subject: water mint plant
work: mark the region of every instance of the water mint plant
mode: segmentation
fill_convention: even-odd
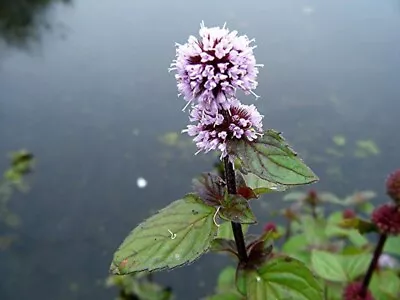
[[[193,137],[199,152],[217,151],[224,166],[222,175],[212,172],[203,174],[193,181],[194,191],[175,201],[137,226],[123,242],[115,253],[111,266],[111,273],[119,275],[166,270],[192,263],[207,251],[230,252],[236,259],[235,299],[285,299],[316,300],[323,299],[322,285],[303,262],[287,255],[275,255],[273,245],[274,231],[268,229],[259,235],[245,235],[244,226],[258,222],[251,208],[251,199],[259,198],[262,194],[274,191],[283,191],[290,187],[316,182],[318,178],[290,147],[279,131],[271,129],[263,131],[262,116],[253,105],[242,105],[238,95],[239,90],[258,98],[254,91],[257,86],[257,75],[261,66],[255,62],[253,39],[224,27],[207,28],[202,22],[198,37],[191,36],[185,44],[177,44],[176,57],[169,71],[174,71],[178,89],[186,101],[185,109],[189,109],[189,125],[182,131]],[[232,234],[226,234],[227,228]]]

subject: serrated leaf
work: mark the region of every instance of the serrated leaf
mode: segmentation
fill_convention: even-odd
[[[243,140],[235,141],[231,141],[228,145],[228,153],[236,157],[240,160],[241,168],[244,173],[252,173],[261,178],[270,182],[283,185],[301,185],[315,182],[319,179],[313,172],[297,155],[289,146],[277,131],[271,129],[266,131],[263,136],[252,142]]]
[[[222,203],[222,206],[219,212],[220,217],[226,220],[239,223],[246,224],[252,224],[256,223],[256,219],[248,203],[247,199],[238,194],[234,195],[230,194],[226,194],[224,199]]]
[[[286,300],[323,300],[323,291],[320,283],[306,266],[301,262],[292,258],[286,257],[278,257],[268,261],[257,270],[246,272],[246,287],[248,300],[269,300],[273,299]]]
[[[356,279],[360,276],[365,273],[367,269],[371,259],[372,255],[368,253],[362,253],[358,254],[346,255],[335,254],[323,251],[317,250],[313,250],[311,256],[311,261],[313,269],[319,276],[327,280],[335,282],[350,282]]]
[[[169,269],[183,265],[192,262],[208,250],[210,244],[217,232],[217,227],[212,219],[215,212],[215,208],[205,205],[196,195],[187,195],[182,199],[175,201],[165,208],[136,227],[123,242],[116,252],[110,269],[112,273],[120,275],[143,271],[145,270],[149,271],[163,269]]]
[[[193,179],[193,188],[196,194],[208,205],[215,206],[219,206],[224,197],[225,189],[225,183],[222,178],[215,174],[211,173],[203,173],[197,178]]]
[[[261,195],[267,193],[277,192],[281,192],[286,191],[288,187],[284,185],[282,185],[265,180],[251,173],[247,173],[249,174],[242,174],[247,186],[251,188],[257,195]]]

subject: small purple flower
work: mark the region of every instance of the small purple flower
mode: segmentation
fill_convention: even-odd
[[[394,269],[398,267],[399,265],[398,261],[393,257],[388,254],[382,253],[384,254],[381,254],[378,260],[378,266],[381,268],[385,268]]]
[[[257,86],[257,81],[258,67],[263,66],[257,64],[253,53],[254,46],[249,45],[255,40],[249,40],[247,36],[238,36],[237,31],[229,31],[225,26],[222,28],[218,27],[208,28],[202,23],[199,32],[200,38],[190,36],[187,43],[181,45],[177,43],[176,58],[171,65],[170,70],[176,70],[177,74],[175,75],[179,92],[190,103],[196,99],[200,109],[201,108],[216,114],[218,109],[223,109],[227,110],[232,105],[236,104],[236,90],[241,89],[247,94],[251,93],[255,95],[253,91]]]
[[[223,112],[217,111],[216,113],[205,110],[198,106],[194,106],[191,112],[189,118],[191,122],[197,122],[197,125],[188,125],[186,130],[182,130],[195,138],[193,139],[200,151],[208,152],[212,150],[219,150],[222,152],[221,159],[227,155],[227,141],[234,139],[245,139],[249,141],[253,141],[260,135],[262,135],[262,120],[263,116],[259,113],[254,105],[245,105],[237,103],[231,106],[228,110]]]

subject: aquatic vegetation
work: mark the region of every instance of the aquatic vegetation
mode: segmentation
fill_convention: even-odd
[[[354,156],[361,158],[365,158],[371,156],[379,155],[380,154],[380,150],[379,148],[374,141],[370,140],[359,140],[358,142],[357,140],[356,146],[357,146],[354,152]]]
[[[156,271],[169,270],[193,263],[206,252],[220,252],[229,254],[234,259],[234,266],[224,269],[219,278],[215,295],[208,297],[213,300],[234,299],[262,300],[267,299],[331,300],[342,299],[371,299],[385,293],[389,296],[378,299],[397,299],[400,290],[376,285],[381,275],[380,268],[399,279],[395,270],[396,264],[378,264],[386,242],[390,242],[395,255],[400,254],[393,246],[394,235],[400,233],[400,212],[398,204],[386,204],[383,208],[365,207],[365,203],[375,195],[369,192],[357,193],[342,200],[330,193],[320,193],[314,190],[304,193],[293,193],[285,195],[284,200],[295,202],[280,213],[287,219],[287,226],[283,228],[268,221],[260,234],[248,234],[247,229],[258,222],[251,205],[263,195],[313,183],[320,180],[291,147],[279,131],[272,129],[263,130],[262,117],[254,105],[242,105],[236,93],[241,90],[253,96],[260,65],[256,64],[250,39],[224,27],[207,28],[202,23],[198,38],[191,36],[186,44],[177,44],[176,57],[170,70],[175,71],[178,89],[187,102],[185,108],[189,107],[189,122],[196,122],[187,126],[183,131],[193,138],[199,152],[213,152],[219,154],[221,165],[214,171],[202,174],[193,180],[193,191],[176,200],[135,227],[115,252],[110,266],[111,280],[120,286],[123,299],[159,299],[164,290],[146,276]],[[397,179],[390,178],[388,195],[397,197]],[[377,232],[380,238],[376,247],[363,235]],[[175,134],[164,138],[164,142],[174,144],[179,140]],[[347,142],[340,136],[333,140],[338,147],[343,147]],[[338,206],[342,210],[327,213],[326,204]],[[371,221],[365,219],[366,213],[373,209]],[[153,290],[159,291],[151,296]]]
[[[10,166],[4,173],[3,178],[0,182],[0,224],[3,223],[6,227],[13,228],[17,227],[20,223],[19,217],[11,211],[9,209],[8,205],[14,192],[17,191],[25,192],[28,190],[28,186],[24,181],[24,177],[32,171],[34,162],[33,155],[29,152],[25,150],[21,150],[11,153]],[[8,248],[17,238],[17,236],[13,234],[8,234],[4,236],[0,236],[0,250]]]
[[[335,135],[332,139],[334,143],[338,146],[344,146],[346,144],[346,140],[345,136],[341,135]]]

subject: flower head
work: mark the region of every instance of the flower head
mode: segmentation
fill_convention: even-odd
[[[354,210],[350,209],[345,209],[342,214],[343,219],[352,219],[356,217],[356,212],[355,214]]]
[[[199,38],[192,36],[189,37],[188,42],[182,45],[177,44],[176,54],[176,58],[171,65],[170,70],[176,70],[177,74],[175,76],[178,83],[178,89],[187,101],[191,102],[196,99],[201,108],[215,113],[218,108],[227,109],[234,103],[236,98],[235,94],[237,89],[243,90],[246,94],[253,93],[257,85],[256,77],[258,73],[258,67],[263,65],[257,65],[253,52],[254,46],[249,45],[254,41],[249,40],[247,36],[239,36],[237,31],[229,31],[225,26],[222,28],[218,27],[208,28],[202,23],[199,32]]]
[[[372,300],[374,299],[370,291],[368,290],[365,296],[365,297],[360,296],[360,295],[362,288],[362,283],[358,282],[354,282],[347,285],[343,293],[343,299],[346,300]]]
[[[199,152],[203,151],[207,152],[218,149],[222,152],[221,159],[227,155],[227,141],[237,139],[245,139],[249,141],[255,140],[257,136],[262,134],[262,120],[263,116],[259,113],[254,105],[244,105],[239,103],[232,106],[225,112],[217,111],[216,113],[204,110],[198,106],[194,106],[190,114],[190,121],[198,123],[195,125],[188,125],[186,129],[182,132],[187,132],[190,136],[194,136],[194,141],[199,149]]]
[[[396,205],[389,203],[381,206],[375,209],[372,214],[372,220],[379,229],[381,233],[395,235],[400,235],[400,208]]]
[[[271,231],[275,233],[277,233],[277,228],[275,224],[276,223],[270,222],[269,222],[265,224],[263,229],[265,233],[266,232]]]
[[[389,175],[387,179],[386,184],[387,193],[393,200],[395,202],[399,204],[400,204],[400,169],[397,170]]]

